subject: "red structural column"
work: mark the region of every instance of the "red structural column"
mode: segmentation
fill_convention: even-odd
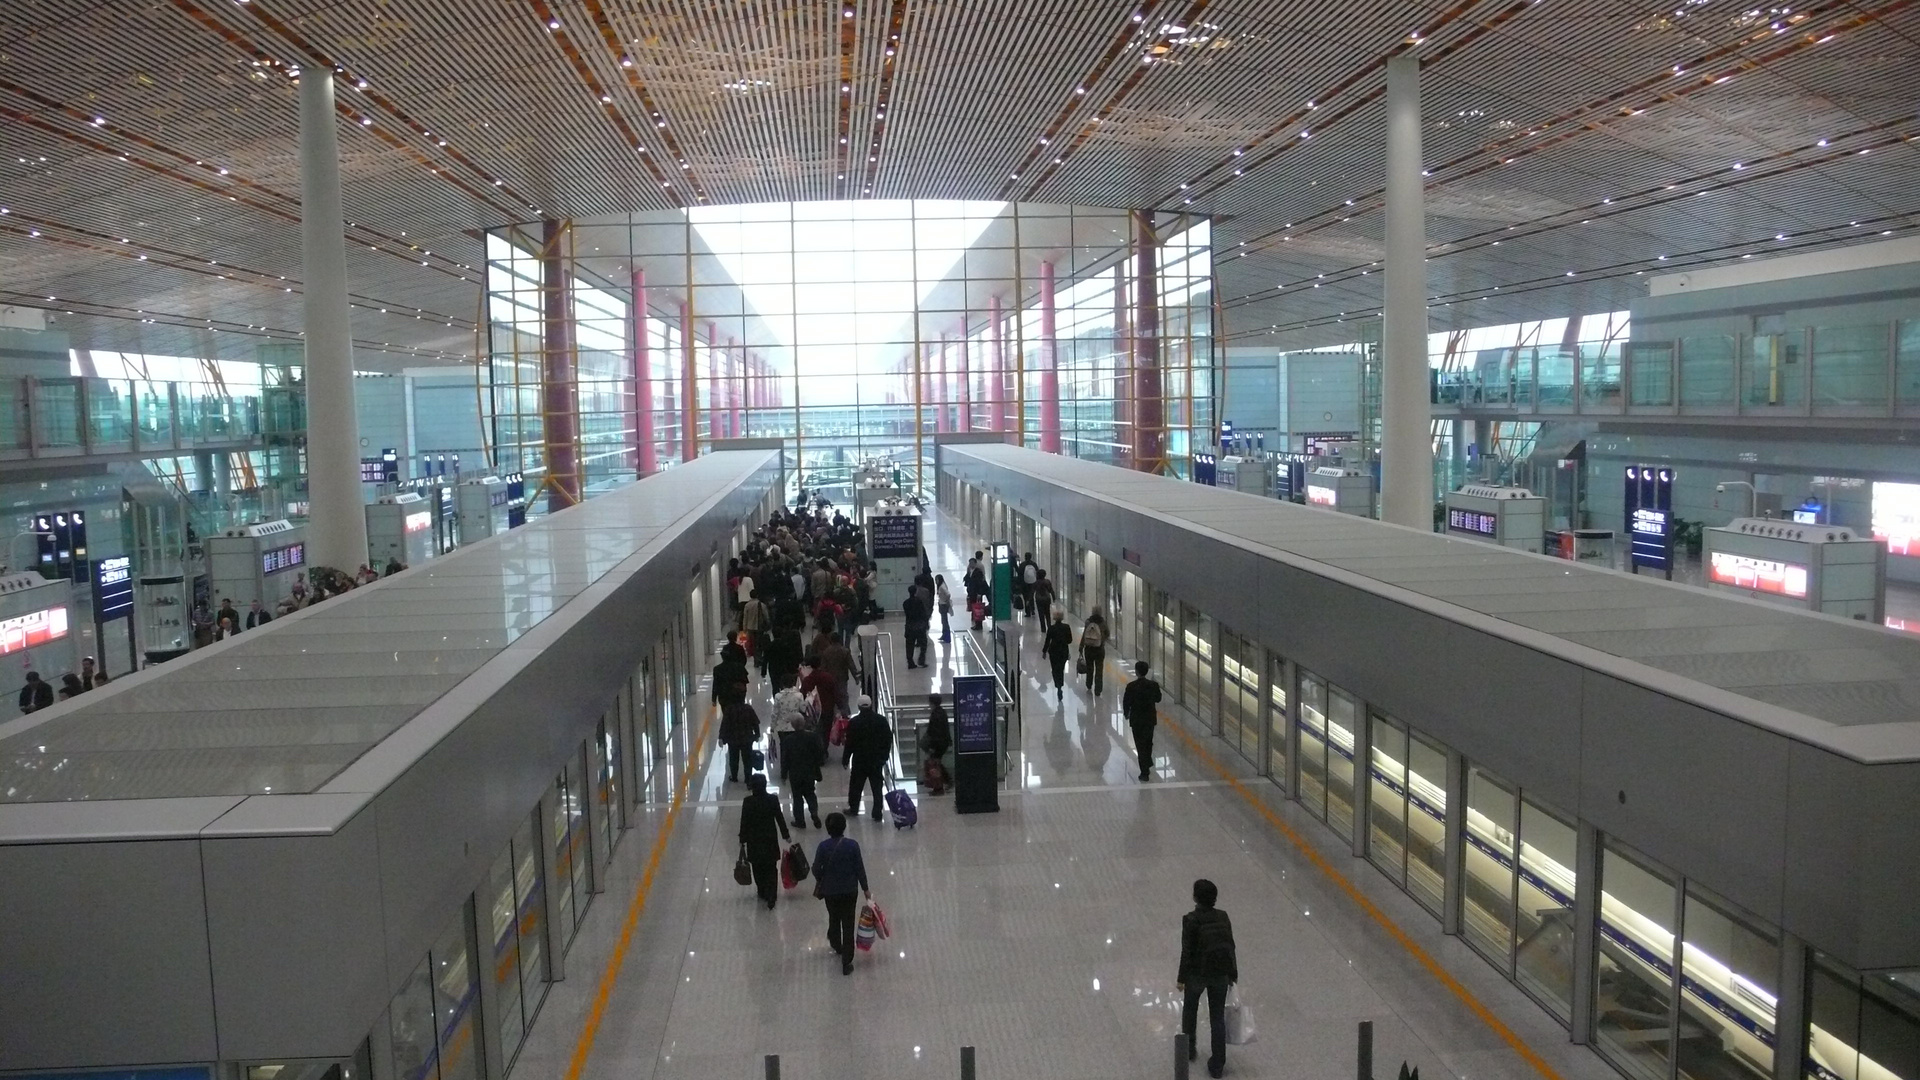
[[[681,417],[682,421],[681,454],[683,461],[690,461],[698,456],[698,438],[696,348],[697,343],[691,305],[686,301],[682,301],[679,309],[682,332],[682,358]]]
[[[715,324],[709,320],[705,323],[708,364],[707,379],[709,441],[725,437],[722,413],[725,384],[723,376],[724,361]]]
[[[542,224],[543,294],[543,348],[542,423],[545,462],[548,473],[548,508],[559,509],[578,504],[580,492],[575,385],[570,269],[562,250],[568,227],[563,221],[548,219]]]
[[[650,344],[648,331],[646,275],[644,269],[635,269],[632,274],[633,297],[631,306],[634,349],[634,377],[635,381],[634,404],[635,459],[638,475],[645,476],[658,471],[654,436]]]
[[[948,408],[949,389],[948,384],[948,338],[944,333],[940,340],[937,364],[932,374],[936,432],[943,433],[949,431]]]
[[[1150,211],[1136,211],[1134,216],[1136,237],[1135,310],[1133,339],[1134,416],[1133,467],[1141,471],[1165,473],[1167,469],[1165,414],[1159,354],[1159,321],[1154,231]]]
[[[971,415],[972,397],[969,381],[969,363],[967,329],[966,319],[963,315],[960,335],[957,342],[957,352],[958,364],[955,383],[957,391],[957,417],[956,430],[963,433],[972,431],[972,419]]]
[[[744,421],[748,382],[748,356],[733,337],[728,337],[728,348],[736,378],[729,388],[732,409],[731,424],[732,435],[737,438],[745,436],[746,430]]]
[[[1056,344],[1055,275],[1052,261],[1043,261],[1040,267],[1040,336],[1038,361],[1040,368],[1040,394],[1039,409],[1040,449],[1049,453],[1061,453],[1061,429]]]
[[[1000,298],[994,295],[989,302],[989,325],[992,379],[991,399],[993,422],[993,430],[1004,433],[1010,429],[1010,417],[1006,381],[1006,362],[1004,324]]]
[[[1131,430],[1133,388],[1130,313],[1127,300],[1127,283],[1124,259],[1113,267],[1113,345],[1114,369],[1112,389],[1113,407],[1112,418],[1117,432],[1126,430],[1128,434],[1116,440],[1120,443],[1118,451],[1122,458],[1121,464],[1131,469],[1133,442]]]

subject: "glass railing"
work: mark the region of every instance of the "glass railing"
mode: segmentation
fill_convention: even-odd
[[[160,454],[204,448],[244,449],[262,445],[262,408],[259,396],[234,395],[213,384],[74,377],[0,379],[0,459],[143,453]]]
[[[1602,415],[1645,414],[1887,417],[1920,415],[1920,318],[1834,326],[1770,326],[1765,333],[1694,333],[1660,341],[1591,341],[1572,345],[1502,347],[1433,357],[1431,404],[1442,409]]]

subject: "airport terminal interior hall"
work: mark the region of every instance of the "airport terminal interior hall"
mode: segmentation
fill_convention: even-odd
[[[1843,0],[0,0],[0,664],[18,709],[0,719],[0,1080],[1154,1080],[1202,1076],[1432,1080],[1920,1080],[1920,377],[1920,1]]]

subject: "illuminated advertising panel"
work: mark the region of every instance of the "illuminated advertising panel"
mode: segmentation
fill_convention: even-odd
[[[1873,482],[1872,487],[1871,525],[1874,538],[1886,544],[1891,554],[1913,556],[1920,556],[1920,484],[1885,482]]]
[[[1498,520],[1495,515],[1457,508],[1448,508],[1448,528],[1453,531],[1458,531],[1491,538],[1497,538],[1498,530]]]
[[[1716,551],[1711,554],[1709,578],[1712,582],[1749,590],[1805,600],[1808,593],[1808,570],[1805,566]]]
[[[1307,503],[1311,505],[1333,507],[1337,505],[1337,489],[1308,484],[1305,489]]]
[[[0,655],[18,652],[65,637],[68,632],[68,610],[64,605],[6,619],[0,621]]]
[[[430,511],[421,511],[408,514],[403,518],[403,529],[406,533],[410,533],[430,529],[432,525],[432,515]]]

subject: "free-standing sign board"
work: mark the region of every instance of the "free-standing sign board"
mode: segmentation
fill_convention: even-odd
[[[1631,568],[1636,574],[1642,567],[1663,573],[1671,580],[1673,537],[1672,502],[1673,469],[1647,465],[1630,465],[1625,468],[1625,528],[1631,541]]]
[[[955,676],[953,683],[954,771],[955,810],[959,813],[998,812],[998,726],[996,680],[992,675]]]

